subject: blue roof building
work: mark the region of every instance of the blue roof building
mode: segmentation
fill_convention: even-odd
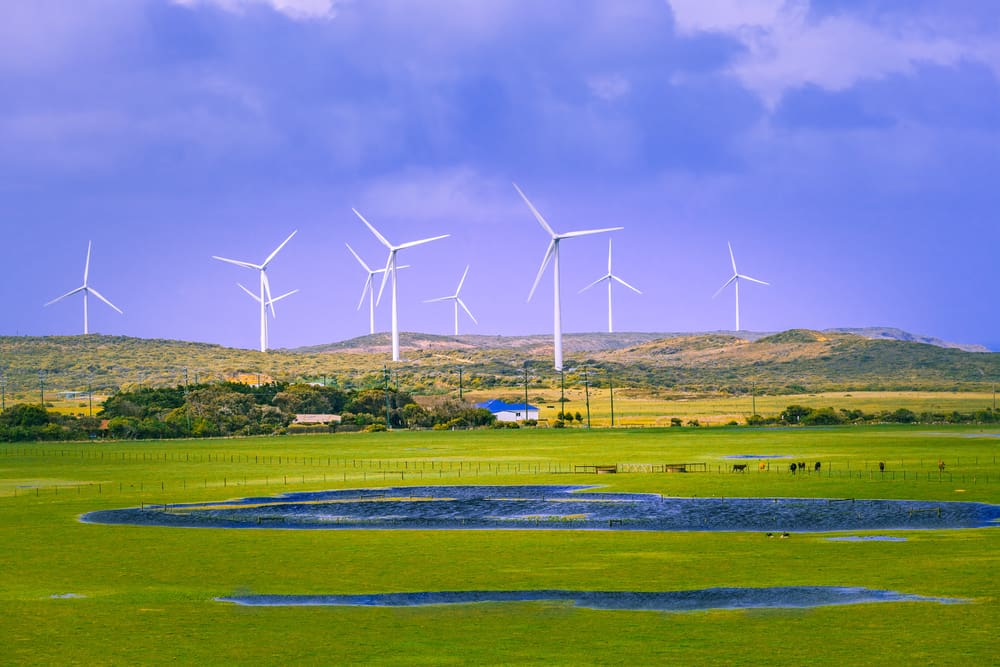
[[[520,403],[509,404],[499,399],[494,399],[476,405],[475,407],[489,410],[495,416],[498,421],[505,422],[510,422],[528,420],[538,420],[539,408],[530,404]]]

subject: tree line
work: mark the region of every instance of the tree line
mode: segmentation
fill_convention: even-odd
[[[320,427],[323,431],[384,430],[387,422],[391,428],[461,428],[493,425],[495,418],[489,411],[455,401],[442,401],[430,407],[420,407],[409,394],[392,388],[355,390],[305,384],[274,383],[255,386],[239,383],[221,382],[165,388],[145,388],[120,392],[108,398],[95,417],[63,415],[36,404],[15,404],[0,413],[0,441],[51,440],[76,440],[101,437],[121,439],[143,439],[285,434],[296,430],[292,423],[297,414],[340,415],[341,422]]]

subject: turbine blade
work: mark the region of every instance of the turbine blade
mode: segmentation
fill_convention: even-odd
[[[471,266],[467,265],[460,281],[456,290],[455,295],[457,297],[461,290],[470,268]]]
[[[255,301],[260,302],[259,296],[251,291],[240,283],[238,282],[237,284],[241,289],[255,300]]]
[[[88,282],[89,270],[89,266],[91,254],[92,242],[88,240],[88,247],[85,265],[85,268],[83,280],[83,284],[86,286]]]
[[[719,288],[715,294],[714,293],[712,298],[717,297],[722,291],[737,279],[737,275],[733,275],[730,279],[725,282],[722,287]]]
[[[609,277],[626,287],[636,292],[637,293],[642,294],[642,292],[638,289],[633,286],[617,276],[613,275]]]
[[[272,317],[276,317],[276,314],[273,305],[269,283],[269,280],[266,273],[262,269],[261,276],[264,288],[264,293],[265,305],[270,307],[272,313]]]
[[[124,314],[123,311],[116,306],[92,287],[87,287],[87,291],[95,296],[116,311],[120,314]]]
[[[578,291],[579,294],[595,286],[604,281],[609,279],[612,276],[609,274],[599,278]]]
[[[261,265],[261,267],[266,267],[268,263],[272,260],[285,245],[297,234],[297,230],[294,230],[264,261]]]
[[[44,304],[43,308],[51,305],[67,297],[75,294],[87,289],[87,285],[83,285],[64,294]]]
[[[516,190],[525,202],[543,228],[554,238],[556,237],[556,233],[517,185],[516,183],[512,183]]]
[[[372,284],[373,278],[373,272],[370,271],[364,285],[362,290],[361,295],[357,309],[359,312],[363,304],[366,296],[369,290],[374,288]]]
[[[248,262],[240,261],[221,257],[217,256],[212,256],[212,258],[220,261],[236,265],[242,267],[256,270],[260,270],[262,267]]]
[[[577,237],[621,230],[625,227],[618,227],[597,229],[591,230],[586,230],[569,232],[557,235],[560,238],[572,238]]]
[[[729,247],[729,252],[731,259],[732,267],[735,275],[739,273],[737,269],[733,252],[731,245],[731,243],[727,241],[728,249]]]
[[[383,279],[382,279],[378,295],[376,299],[376,305],[379,305],[391,270],[393,267],[395,255],[395,250],[390,250],[387,262],[385,267],[382,271]]]
[[[441,297],[429,299],[422,302],[426,303],[430,303],[446,301],[455,299],[458,297],[450,296],[444,296],[446,297]]]
[[[612,239],[609,237],[608,268],[608,273],[609,277],[613,273],[612,268]]]
[[[357,209],[352,208],[352,210],[370,230],[382,244],[391,250],[393,250],[392,244],[382,235],[375,229],[373,225],[358,212]]]
[[[300,291],[298,289],[294,289],[270,300],[269,304],[272,308],[272,316],[275,317],[277,316],[274,314],[273,305],[274,303],[294,294]]]
[[[745,280],[764,285],[771,285],[767,282],[763,281],[744,275],[740,274],[738,277]]]
[[[401,244],[395,248],[397,250],[411,247],[427,243],[433,241],[449,237],[451,234],[442,235]]]
[[[373,271],[370,268],[354,250],[350,245],[345,243],[346,246],[351,253],[363,268],[370,273]]]
[[[543,273],[549,262],[550,261],[557,243],[559,239],[553,238],[549,245],[540,267],[533,285],[531,289],[527,300],[530,301],[539,283]]]
[[[473,321],[475,323],[478,325],[478,322],[466,305],[461,299],[456,297],[456,301]]]

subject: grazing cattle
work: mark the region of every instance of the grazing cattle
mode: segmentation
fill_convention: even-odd
[[[791,463],[789,467],[791,473],[795,475],[797,468],[797,464],[795,463]]]
[[[820,471],[821,467],[821,462],[817,461],[814,466],[814,470],[818,472]]]
[[[945,468],[945,464],[943,460],[939,460],[938,467],[942,473]]]
[[[759,464],[759,471],[763,472],[764,471],[766,470],[767,466],[765,462],[761,461]]]
[[[800,462],[799,461],[798,466],[799,469],[804,471],[806,469],[806,465],[804,462]]]
[[[885,468],[885,463],[884,461],[880,461],[879,464],[879,468],[880,472],[884,472]]]
[[[732,472],[745,472],[747,468],[747,464],[733,464],[732,468]]]

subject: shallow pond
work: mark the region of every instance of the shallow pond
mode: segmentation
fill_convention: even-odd
[[[966,600],[951,598],[939,598],[854,587],[804,587],[729,588],[713,588],[683,591],[649,592],[538,590],[516,591],[455,591],[354,595],[247,595],[218,598],[219,601],[251,606],[361,606],[402,607],[483,603],[533,602],[539,601],[568,603],[580,607],[605,610],[664,611],[678,612],[717,609],[794,608],[884,602],[921,602],[960,603]]]
[[[1000,520],[1000,506],[980,503],[877,500],[775,498],[674,498],[651,494],[587,492],[594,487],[576,486],[428,486],[324,491],[240,499],[215,503],[172,504],[93,512],[82,516],[83,521],[93,523],[225,528],[374,529],[588,529],[683,531],[774,531],[817,532],[855,530],[946,529],[996,526]]]

